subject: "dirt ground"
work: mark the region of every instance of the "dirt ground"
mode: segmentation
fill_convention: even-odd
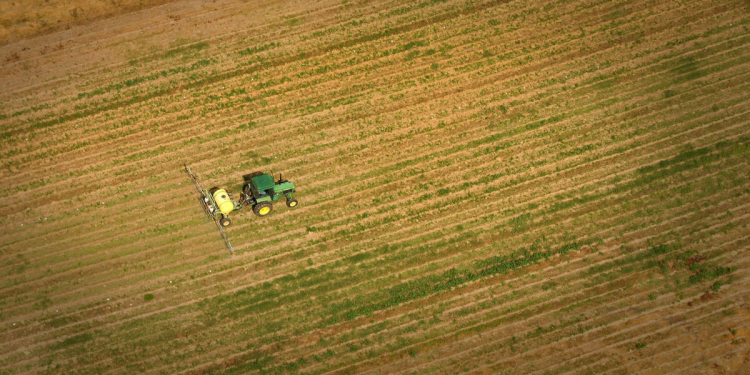
[[[220,1],[4,2],[0,6],[0,293],[0,373],[266,373],[741,374],[749,367],[750,129],[748,12],[743,1],[528,2],[506,1]],[[231,257],[213,223],[205,217],[183,165],[188,163],[205,189],[217,185],[239,194],[243,174],[258,170],[282,174],[296,184],[299,207],[289,208],[280,199],[271,215],[259,219],[248,209],[236,212],[226,233],[237,255]]]

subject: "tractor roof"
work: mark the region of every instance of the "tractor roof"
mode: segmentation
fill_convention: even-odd
[[[258,190],[264,190],[273,188],[275,182],[272,176],[268,174],[263,174],[256,176],[252,177],[252,181],[255,186]]]

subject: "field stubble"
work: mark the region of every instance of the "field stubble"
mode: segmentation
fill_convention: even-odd
[[[429,1],[415,4],[310,2],[270,18],[239,20],[249,5],[229,0],[204,9],[169,4],[171,25],[159,25],[146,9],[140,34],[108,32],[96,23],[80,29],[70,48],[25,51],[4,68],[4,111],[0,113],[3,171],[0,248],[2,258],[0,371],[102,373],[134,372],[286,372],[601,373],[736,370],[746,361],[748,180],[747,23],[742,3],[642,1],[633,3],[559,1],[540,8],[534,3]],[[228,260],[214,229],[203,220],[180,164],[188,160],[204,183],[232,186],[248,168],[282,171],[300,186],[301,207],[258,220],[243,214],[228,231],[239,255]],[[197,25],[178,43],[167,42],[178,25]],[[138,17],[117,16],[120,29],[138,29]],[[122,52],[133,46],[152,46],[139,56]],[[95,66],[81,64],[89,55],[106,62]],[[14,52],[14,44],[0,47],[0,55]],[[55,33],[41,37],[47,42],[66,36]],[[28,79],[43,70],[44,83]]]

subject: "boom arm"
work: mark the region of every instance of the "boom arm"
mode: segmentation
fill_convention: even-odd
[[[207,203],[207,193],[202,188],[193,174],[188,165],[184,165],[185,169],[194,183],[198,191],[201,195],[200,201],[207,215],[208,216],[213,219],[224,241],[226,246],[230,252],[231,256],[235,256],[235,252],[224,231],[218,220],[214,216],[209,210]]]

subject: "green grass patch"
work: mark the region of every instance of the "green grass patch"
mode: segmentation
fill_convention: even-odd
[[[93,335],[90,333],[84,333],[77,335],[73,336],[66,339],[56,345],[56,349],[60,349],[67,348],[71,346],[84,343],[89,341],[93,339]]]

